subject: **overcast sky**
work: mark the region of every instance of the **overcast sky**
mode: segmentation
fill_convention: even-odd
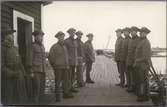
[[[94,34],[94,39],[93,44],[95,49],[101,49],[103,48],[114,49],[114,47],[116,39],[115,31],[117,28],[121,28],[135,26],[141,27],[144,26],[148,27],[151,31],[151,32],[148,37],[151,43],[152,48],[153,47],[166,47],[166,3],[161,1],[162,2],[156,2],[158,1],[153,2],[143,1],[127,1],[129,2],[121,1],[66,1],[56,1],[51,4],[44,6],[43,11],[43,29],[45,33],[44,42],[44,44],[47,52],[50,48],[57,40],[54,36],[60,30],[66,33],[66,39],[69,35],[66,32],[68,28],[73,27],[79,30],[83,31],[84,34],[82,40],[85,41],[88,39],[84,36],[89,32]],[[108,46],[107,48],[107,43],[109,38],[111,38]]]

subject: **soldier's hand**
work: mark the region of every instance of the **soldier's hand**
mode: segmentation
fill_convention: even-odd
[[[133,65],[133,67],[136,67],[136,60]]]
[[[71,67],[67,66],[67,70],[68,69]]]

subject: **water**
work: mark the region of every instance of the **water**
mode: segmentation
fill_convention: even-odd
[[[167,71],[166,66],[166,57],[152,57],[151,60],[152,58],[152,62],[154,67],[158,74],[159,73],[166,74],[167,73],[166,69]]]

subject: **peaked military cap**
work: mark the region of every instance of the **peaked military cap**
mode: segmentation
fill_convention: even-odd
[[[44,33],[42,30],[35,30],[32,34],[33,36],[42,35],[43,37]]]
[[[76,31],[77,30],[73,28],[69,28],[67,31],[68,33],[72,32],[70,33],[75,33]]]
[[[93,35],[94,34],[90,33],[85,36],[89,37],[93,37]]]
[[[123,32],[126,31],[130,32],[131,29],[128,27],[124,27],[126,28],[122,29]]]
[[[83,35],[82,31],[78,31],[74,34],[79,35]]]
[[[57,38],[60,36],[65,36],[65,34],[61,31],[60,31],[54,36]]]
[[[141,29],[137,28],[139,27],[133,26],[131,27],[131,31],[139,31]]]
[[[149,33],[151,32],[148,28],[144,27],[143,26],[140,30],[140,32],[144,32]]]
[[[122,34],[122,29],[119,29],[119,28],[114,32],[121,32]]]
[[[2,30],[2,34],[7,35],[7,34],[11,34],[17,31],[13,29],[7,24],[8,25],[3,26],[1,30]]]

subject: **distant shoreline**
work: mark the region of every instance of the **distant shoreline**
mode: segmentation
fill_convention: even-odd
[[[159,56],[155,55],[157,56],[150,56],[153,57],[167,57],[167,56]]]

